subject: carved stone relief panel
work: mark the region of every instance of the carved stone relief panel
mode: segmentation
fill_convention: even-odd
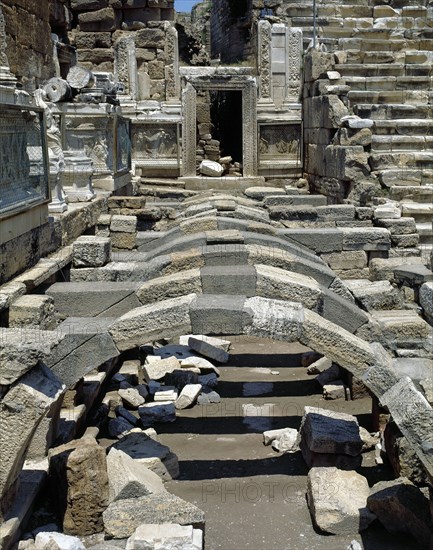
[[[93,117],[92,119],[72,116],[67,116],[65,124],[65,150],[70,151],[83,151],[93,162],[95,173],[114,172],[113,149],[113,118]]]
[[[179,64],[178,37],[178,33],[175,27],[168,23],[166,31],[165,53],[167,61],[165,69],[166,89],[166,100],[180,100],[180,87]]]
[[[301,143],[300,126],[297,124],[280,124],[276,125],[264,124],[259,125],[259,155],[260,161],[273,160],[294,160],[299,159]]]
[[[30,205],[45,202],[49,198],[48,179],[48,165],[44,150],[44,137],[42,127],[42,111],[33,111],[23,110],[2,105],[2,115],[0,119],[0,215],[13,210],[26,210]]]
[[[298,28],[287,28],[287,90],[286,101],[293,102],[298,102],[300,98],[302,82],[302,63],[303,41],[303,36],[302,29]]]
[[[131,169],[131,160],[132,150],[130,134],[130,121],[122,117],[118,116],[116,118],[116,164],[117,172],[127,171]]]
[[[188,83],[182,93],[182,111],[183,115],[182,136],[182,146],[183,174],[185,176],[196,176],[196,97],[197,95],[196,90],[191,83]]]
[[[259,89],[260,101],[272,102],[272,56],[271,52],[272,30],[271,24],[267,21],[263,20],[258,22],[258,57],[259,79]]]
[[[132,134],[134,157],[136,160],[167,159],[178,159],[178,149],[177,124],[158,123],[146,124],[134,124]]]
[[[115,76],[118,82],[124,85],[124,94],[129,95],[132,99],[136,99],[138,83],[137,70],[136,51],[135,42],[133,37],[126,37],[118,40],[114,47],[115,56],[114,57],[114,66]]]

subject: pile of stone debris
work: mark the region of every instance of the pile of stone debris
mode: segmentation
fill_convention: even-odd
[[[16,550],[68,550],[121,548],[131,550],[142,548],[155,549],[199,550],[203,548],[204,513],[195,506],[168,492],[163,483],[179,476],[178,458],[169,448],[158,441],[154,425],[175,420],[177,410],[197,405],[219,402],[220,397],[216,390],[220,371],[212,362],[224,363],[228,362],[230,342],[201,335],[180,336],[179,344],[163,345],[156,343],[140,346],[140,360],[126,360],[108,382],[100,404],[83,436],[51,449],[48,454],[49,468],[48,481],[58,521],[37,528],[24,534],[16,546]]]
[[[354,535],[367,529],[377,519],[390,533],[401,532],[410,533],[418,543],[420,548],[431,548],[433,541],[433,525],[429,509],[428,494],[404,476],[390,481],[380,481],[370,487],[367,479],[357,471],[361,468],[363,461],[362,454],[375,448],[380,449],[379,434],[371,434],[359,425],[356,416],[315,407],[306,406],[299,431],[289,428],[267,431],[263,433],[263,441],[265,445],[271,445],[276,451],[293,453],[300,449],[304,460],[309,468],[307,487],[307,500],[313,523],[321,532],[336,535]],[[351,548],[362,548],[357,542],[353,541]]]

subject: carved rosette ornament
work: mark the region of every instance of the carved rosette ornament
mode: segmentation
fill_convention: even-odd
[[[260,99],[261,101],[272,102],[272,57],[271,53],[272,31],[271,24],[267,21],[258,21],[258,59],[260,83],[259,87]]]
[[[288,28],[287,31],[287,79],[286,102],[298,102],[301,94],[302,76],[302,60],[303,38],[302,28]]]

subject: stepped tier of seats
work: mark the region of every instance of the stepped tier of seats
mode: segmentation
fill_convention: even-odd
[[[383,2],[371,0],[352,0],[337,2],[325,2],[318,0],[316,4],[316,35],[320,44],[325,45],[329,51],[336,51],[337,69],[341,76],[340,83],[348,84],[347,103],[353,114],[373,120],[373,134],[369,161],[373,174],[388,191],[390,199],[400,201],[403,215],[415,218],[421,246],[431,248],[433,244],[432,218],[433,214],[433,9],[421,4],[419,0],[407,1],[393,0],[387,5]],[[313,37],[313,2],[302,3],[285,1],[283,11],[290,18],[293,26],[303,27],[305,47]]]

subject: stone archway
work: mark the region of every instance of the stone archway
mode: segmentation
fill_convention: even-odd
[[[369,343],[297,303],[271,299],[256,296],[249,298],[238,296],[225,297],[221,296],[190,294],[134,309],[112,324],[109,331],[118,349],[124,351],[131,349],[143,342],[165,337],[169,334],[173,336],[188,333],[199,333],[209,335],[220,335],[226,333],[251,335],[289,342],[299,342],[325,355],[362,380],[374,396],[389,410],[400,430],[413,447],[431,479],[433,479],[433,456],[429,450],[432,444],[431,427],[433,420],[433,409],[408,377],[399,378],[391,366],[391,358],[378,343]]]

